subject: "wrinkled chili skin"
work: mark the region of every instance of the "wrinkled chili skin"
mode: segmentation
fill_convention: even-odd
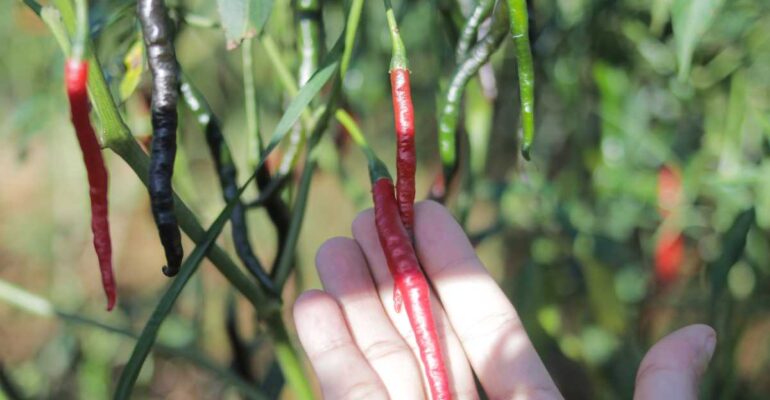
[[[409,236],[400,220],[392,182],[389,178],[381,177],[374,180],[372,191],[375,214],[375,223],[380,243],[385,255],[390,272],[393,277],[397,311],[398,304],[402,302],[414,332],[424,370],[427,377],[432,400],[451,399],[451,394],[448,376],[442,353],[430,302],[430,287],[421,269]]]
[[[180,92],[185,103],[195,116],[198,123],[203,126],[207,144],[213,160],[222,191],[223,199],[228,203],[238,195],[237,174],[237,169],[233,161],[231,152],[224,138],[218,119],[212,112],[207,102],[186,77],[183,76]],[[254,252],[249,239],[245,205],[239,201],[234,205],[230,218],[233,243],[237,254],[248,270],[262,285],[265,289],[275,293],[275,288],[268,274]]]
[[[414,137],[414,114],[410,84],[410,77],[408,69],[398,67],[392,69],[390,74],[392,91],[392,98],[397,139],[397,177],[396,190],[400,215],[405,228],[409,234],[413,235],[414,217],[416,155]]]
[[[152,94],[151,115],[153,130],[153,136],[150,154],[149,178],[148,187],[150,195],[152,212],[166,256],[167,263],[162,272],[169,277],[177,274],[181,265],[183,254],[180,231],[174,209],[173,190],[171,186],[176,148],[177,108],[177,91],[179,70],[172,41],[171,27],[163,0],[138,0],[137,5],[137,13],[142,29],[153,86]]]
[[[93,234],[93,244],[99,262],[102,284],[108,301],[107,310],[112,310],[116,301],[116,286],[113,273],[111,256],[112,252],[108,216],[108,174],[97,138],[89,118],[89,104],[86,86],[88,71],[88,65],[85,61],[73,60],[68,60],[65,65],[65,72],[66,88],[71,110],[71,118],[83,156],[89,183],[89,191],[91,206],[91,226]]]

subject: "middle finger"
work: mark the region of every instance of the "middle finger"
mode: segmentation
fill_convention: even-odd
[[[424,398],[424,394],[417,362],[408,346],[393,326],[384,311],[360,248],[354,240],[346,238],[333,238],[324,243],[317,253],[316,264],[325,291],[335,297],[342,307],[347,322],[355,341],[370,364],[380,377],[392,399],[417,399]]]
[[[393,324],[400,333],[406,340],[416,357],[419,357],[419,350],[416,343],[415,336],[405,312],[396,313],[394,309],[393,290],[393,281],[388,269],[375,227],[373,210],[369,209],[359,214],[353,224],[353,235],[363,251],[379,291],[380,299]],[[450,378],[450,383],[454,398],[463,399],[474,399],[478,397],[471,369],[466,356],[458,339],[439,304],[437,299],[431,292],[431,304],[437,332],[442,345],[442,352]]]

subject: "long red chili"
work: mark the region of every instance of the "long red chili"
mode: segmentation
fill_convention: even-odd
[[[108,300],[107,311],[112,310],[116,301],[116,290],[112,267],[111,254],[112,253],[108,217],[108,199],[107,195],[108,181],[108,176],[102,155],[100,146],[89,118],[89,104],[86,86],[88,73],[88,65],[85,61],[70,59],[65,63],[65,77],[67,94],[70,102],[71,118],[84,159],[90,188],[91,214],[91,223],[94,247],[99,263],[103,287]]]
[[[413,232],[415,188],[416,156],[414,137],[414,113],[411,94],[409,69],[401,66],[396,66],[391,69],[390,74],[395,124],[397,139],[397,177],[396,190],[400,215],[405,228],[411,236]]]
[[[399,217],[399,211],[394,192],[392,180],[386,173],[378,173],[384,169],[384,165],[379,168],[371,168],[372,180],[372,193],[375,212],[375,222],[380,244],[384,252],[390,272],[394,281],[394,300],[397,313],[403,303],[415,336],[421,359],[433,400],[445,400],[451,398],[449,380],[430,304],[430,287],[421,269],[410,238]]]

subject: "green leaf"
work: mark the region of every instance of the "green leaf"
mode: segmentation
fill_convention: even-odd
[[[716,14],[724,0],[675,0],[672,9],[672,23],[677,55],[679,69],[677,78],[681,81],[685,81],[689,74],[692,61],[692,57],[698,42],[706,32],[713,21]]]
[[[303,85],[298,94],[291,102],[275,128],[270,141],[265,149],[260,156],[260,166],[267,156],[280,142],[286,134],[294,125],[302,113],[316,95],[335,73],[338,69],[343,49],[342,35],[337,41],[332,49],[324,59],[322,64],[305,85]]]
[[[269,17],[273,6],[273,0],[217,0],[218,8],[221,20],[221,25],[224,30],[227,42],[227,48],[231,50],[237,48],[243,40],[254,36],[261,32]]]
[[[206,253],[221,232],[230,215],[235,204],[239,201],[239,197],[251,180],[251,178],[239,191],[238,196],[226,206],[205,234],[204,239],[198,244],[190,255],[184,262],[177,277],[173,279],[168,289],[156,307],[138,339],[131,356],[122,373],[118,382],[114,399],[128,399],[144,362],[157,337],[160,326],[168,315],[184,287],[189,280],[197,270]]]
[[[126,71],[120,82],[119,89],[119,93],[121,101],[124,101],[130,97],[138,86],[140,82],[144,64],[144,54],[142,40],[136,40],[126,53],[123,60]]]

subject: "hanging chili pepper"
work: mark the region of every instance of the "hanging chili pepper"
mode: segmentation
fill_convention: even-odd
[[[182,75],[182,82],[180,89],[183,99],[198,121],[205,129],[206,140],[214,162],[225,202],[228,203],[238,195],[237,171],[229,148],[223,137],[218,120],[211,110],[207,102],[186,77]],[[237,254],[247,269],[262,285],[266,289],[276,294],[275,288],[267,273],[254,252],[250,242],[246,220],[245,206],[239,200],[234,207],[230,218],[233,243]]]
[[[108,214],[108,175],[99,143],[89,117],[89,104],[87,88],[88,74],[88,63],[83,59],[86,52],[88,29],[88,9],[85,1],[77,1],[75,10],[76,18],[76,28],[71,49],[70,58],[66,61],[64,75],[67,94],[70,105],[71,119],[83,157],[89,183],[89,192],[91,207],[91,225],[93,236],[93,243],[99,264],[102,283],[107,299],[107,310],[112,311],[116,301],[116,287],[112,266],[112,253]]]
[[[523,133],[522,154],[526,160],[530,159],[531,148],[535,133],[534,116],[534,70],[529,35],[527,1],[523,0],[508,0],[508,5],[510,16],[510,28],[515,44],[518,70],[521,111],[520,115]]]
[[[375,214],[375,222],[379,240],[385,255],[389,269],[394,281],[394,305],[397,313],[403,304],[415,335],[416,340],[432,399],[451,399],[448,376],[441,349],[430,304],[430,286],[421,269],[409,236],[400,219],[392,181],[384,165],[380,162],[370,162],[370,175]]]
[[[400,215],[405,228],[411,237],[413,232],[416,161],[416,154],[414,138],[414,113],[411,94],[410,77],[405,47],[400,36],[393,11],[388,2],[386,2],[386,13],[393,47],[390,68],[390,74],[393,108],[397,141],[397,155],[396,159],[397,173],[396,190]]]
[[[423,367],[427,377],[432,399],[451,399],[449,380],[440,345],[430,302],[430,286],[420,266],[410,237],[401,220],[392,180],[384,164],[374,153],[361,132],[351,118],[342,118],[349,127],[348,132],[367,158],[375,213],[375,223],[380,244],[386,257],[389,270],[394,282],[394,305],[396,312],[400,312],[401,306],[405,306],[410,325],[415,335]]]
[[[684,259],[684,238],[681,232],[665,230],[660,236],[655,246],[655,277],[663,285],[670,283],[676,279],[681,269]]]
[[[306,83],[317,69],[324,52],[323,20],[321,10],[322,0],[295,0],[294,5],[295,16],[297,21],[297,43],[300,60],[297,83],[292,91],[297,92],[296,86],[300,88]],[[306,126],[298,122],[293,128],[286,151],[278,171],[278,175],[288,175],[297,163],[302,149],[306,141]]]
[[[91,204],[91,224],[93,235],[93,244],[99,263],[103,288],[107,297],[107,311],[113,310],[116,300],[116,286],[113,274],[111,257],[112,253],[108,216],[108,175],[97,138],[89,118],[89,106],[86,86],[88,71],[88,62],[76,59],[69,59],[65,65],[65,75],[66,87],[71,109],[71,118],[84,159],[90,188],[89,192]]]
[[[480,0],[474,8],[471,14],[467,20],[460,34],[456,48],[456,59],[458,63],[462,62],[466,57],[471,46],[475,41],[480,24],[491,14],[494,4],[494,0]]]
[[[137,15],[142,27],[149,67],[151,71],[153,84],[151,114],[153,130],[153,138],[151,148],[148,185],[153,215],[166,256],[167,265],[163,267],[163,273],[168,276],[176,275],[181,265],[183,254],[180,231],[174,209],[174,202],[172,186],[172,179],[176,147],[178,66],[172,41],[171,29],[163,0],[137,0]]]
[[[467,83],[489,59],[499,46],[507,31],[503,13],[497,12],[495,18],[494,25],[488,34],[471,49],[467,57],[455,69],[450,82],[443,96],[444,101],[439,113],[439,149],[444,172],[444,186],[448,189],[454,177],[458,167],[457,152],[457,126],[460,110],[460,104]]]

